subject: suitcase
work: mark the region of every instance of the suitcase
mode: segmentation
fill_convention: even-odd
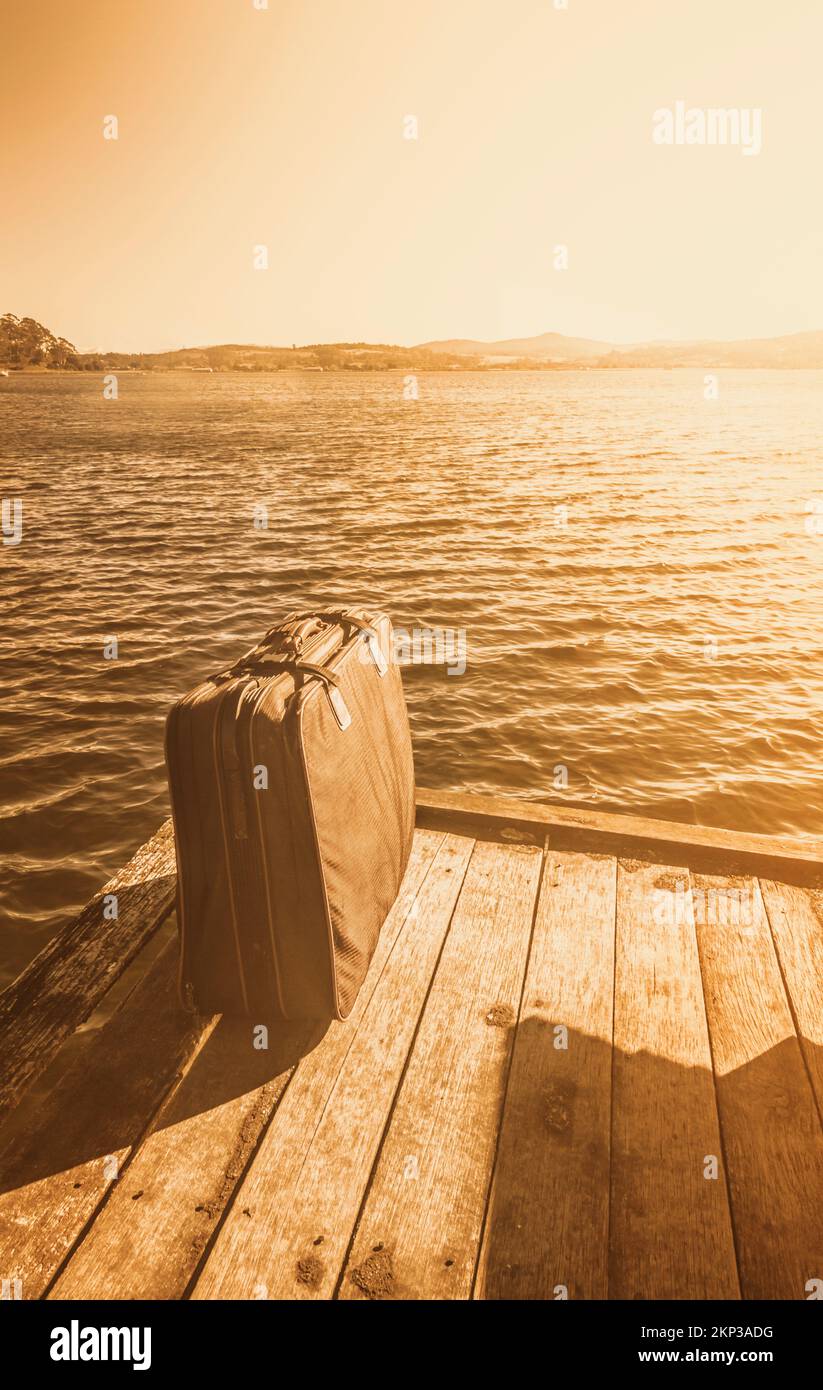
[[[352,1008],[406,868],[414,833],[415,795],[411,740],[400,671],[391,658],[391,623],[385,614],[345,610],[291,615],[228,669],[205,681],[173,705],[166,725],[166,753],[177,853],[181,999],[200,1014],[227,1013],[263,1018],[345,1018]]]

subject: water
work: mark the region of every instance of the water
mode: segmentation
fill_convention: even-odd
[[[437,374],[421,376],[419,401],[404,401],[402,377],[393,374],[121,375],[119,401],[104,401],[98,375],[26,375],[0,381],[0,496],[24,498],[23,543],[0,550],[3,589],[0,799],[3,869],[0,885],[0,985],[11,979],[168,813],[161,741],[165,712],[175,696],[237,654],[287,609],[341,601],[386,606],[399,626],[465,629],[469,664],[461,677],[431,664],[405,671],[420,785],[572,801],[673,819],[768,832],[823,833],[821,597],[823,542],[805,508],[823,489],[823,377],[817,372],[724,372],[719,401],[704,400],[702,374],[686,371]],[[253,508],[269,508],[269,530],[253,529]],[[104,642],[117,636],[119,659],[104,660]]]

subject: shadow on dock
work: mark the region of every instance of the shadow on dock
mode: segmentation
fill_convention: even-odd
[[[791,1036],[726,1075],[640,1051],[627,1053],[600,1039],[570,1029],[565,1050],[555,1048],[555,1027],[542,1017],[528,1016],[512,1029],[511,1069],[486,1218],[475,1294],[486,1299],[710,1298],[807,1297],[804,1289],[823,1269],[823,1140],[808,1071],[823,1066],[822,1050]],[[204,1218],[203,1250],[219,1214],[228,1207],[288,1084],[292,1067],[319,1043],[328,1024],[270,1024],[267,1050],[253,1047],[251,1020],[221,1020],[205,1028],[178,1008],[175,983],[176,945],[170,942],[121,1008],[70,1067],[60,1085],[10,1127],[0,1158],[0,1269],[26,1268],[28,1297],[40,1297],[114,1186],[106,1166],[115,1155],[128,1182],[128,1158],[149,1131],[167,1135],[165,1170],[173,1187],[185,1167],[182,1192],[196,1202],[200,1154],[219,1153],[232,1124],[242,1139],[231,1148]],[[672,1050],[684,1045],[674,1020]]]
[[[804,1040],[805,1058],[794,1035],[722,1077],[702,1066],[685,1066],[642,1051],[627,1053],[583,1033],[569,1032],[567,1050],[555,1051],[552,1025],[534,1016],[516,1026],[509,1085],[490,1198],[476,1295],[486,1299],[807,1298],[806,1285],[823,1269],[823,1133],[805,1062],[823,1065],[823,1050]]]
[[[0,1231],[7,1217],[3,1195],[82,1167],[84,1183],[89,1180],[88,1165],[98,1164],[101,1196],[107,1184],[103,1170],[106,1157],[128,1154],[148,1128],[162,1128],[221,1107],[254,1091],[273,1089],[272,1109],[297,1062],[315,1048],[329,1027],[328,1022],[260,1020],[268,1029],[267,1047],[254,1046],[255,1020],[219,1018],[211,1024],[182,1010],[177,997],[176,976],[177,946],[172,940],[129,996],[129,1008],[118,1010],[78,1056],[56,1088],[31,1100],[26,1097],[4,1126],[0,1148]]]

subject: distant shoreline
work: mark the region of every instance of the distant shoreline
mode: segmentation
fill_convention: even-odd
[[[0,370],[121,372],[132,371],[267,373],[282,371],[353,372],[395,371],[413,375],[424,372],[553,371],[688,369],[701,370],[823,369],[823,331],[802,332],[779,337],[729,341],[711,339],[649,342],[620,346],[597,340],[550,333],[531,338],[505,339],[491,342],[469,339],[440,340],[412,345],[356,341],[279,346],[231,342],[147,352],[106,350],[80,351],[67,339],[55,335],[34,319],[7,314],[0,316]]]
[[[618,363],[610,364],[583,362],[545,363],[537,361],[513,364],[468,362],[464,365],[421,365],[415,364],[368,366],[335,366],[319,367],[298,365],[247,367],[240,366],[207,368],[197,367],[151,366],[136,367],[108,362],[80,367],[53,367],[0,363],[0,373],[8,373],[8,379],[14,376],[85,376],[106,373],[137,375],[204,376],[250,376],[294,374],[307,375],[376,375],[380,374],[407,375],[478,373],[535,373],[647,371],[664,372],[678,371],[701,372],[719,371],[736,372],[759,371],[823,371],[823,364],[769,363],[742,364],[707,360],[702,363]]]

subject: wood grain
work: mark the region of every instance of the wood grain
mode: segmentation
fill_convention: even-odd
[[[63,1041],[88,1015],[173,908],[176,882],[175,852],[171,821],[167,821],[86,907],[80,914],[42,950],[28,968],[0,996],[0,1120],[49,1063]],[[114,894],[118,902],[118,916],[111,920],[104,916],[104,897]]]
[[[90,1220],[100,1208],[170,1086],[211,1025],[191,1018],[178,1008],[176,993],[176,943],[170,943],[135,989],[37,1109],[24,1130],[14,1134],[0,1157],[0,1269],[5,1277],[20,1277],[25,1299],[40,1297]]]
[[[652,846],[682,846],[690,850],[705,849],[749,858],[796,862],[816,867],[823,867],[823,839],[750,833],[570,807],[565,805],[528,802],[521,799],[485,796],[417,788],[418,818],[433,817],[446,828],[451,818],[491,825],[531,826],[544,832],[553,828],[583,831],[620,840],[646,841]],[[616,847],[603,844],[601,850],[614,853]]]
[[[621,861],[618,867],[614,1018],[614,1052],[609,1297],[621,1299],[739,1298],[739,1291],[696,938],[688,891],[688,877],[680,870]],[[707,1158],[716,1160],[718,1178],[704,1176]]]
[[[616,874],[615,859],[574,853],[549,852],[542,881],[476,1287],[474,1297],[492,1299],[606,1298],[608,1294],[608,1227]]]
[[[372,991],[363,990],[348,1021],[333,1026],[323,1043],[300,1065],[245,1177],[193,1290],[193,1298],[329,1298],[333,1291],[384,1126],[473,847],[472,840],[447,836],[389,954],[381,960]]]
[[[821,842],[737,833],[494,798],[420,792],[418,829],[410,868],[354,1012],[318,1041],[311,1028],[273,1029],[266,1052],[250,1047],[250,1023],[192,1019],[177,1008],[173,942],[153,962],[137,955],[173,907],[175,871],[171,826],[168,822],[0,998],[0,1273],[23,1281],[23,1297],[175,1298],[194,1297],[372,1298],[555,1298],[560,1285],[574,1298],[808,1297],[807,1282],[823,1276],[823,922],[819,897],[782,879],[820,870]],[[744,879],[633,860],[561,851],[555,843],[616,849],[636,842],[640,857],[704,865],[704,850],[748,863]],[[751,920],[710,912],[708,893],[731,895],[751,888]],[[82,1044],[55,1054],[104,997],[114,1014]],[[539,849],[548,831],[551,839],[527,962]],[[130,976],[107,992],[130,963],[147,972],[128,995]],[[118,896],[118,918],[103,916],[104,895]],[[568,1028],[568,1050],[554,1046],[558,1026]],[[703,1176],[709,1155],[718,1159],[718,1179]],[[521,844],[489,843],[490,833]]]
[[[466,1299],[470,1296],[493,1165],[512,1044],[519,1008],[542,860],[541,850],[477,843],[363,1210],[338,1296],[343,1299]]]
[[[202,1255],[298,1065],[316,1069],[321,1058],[337,1051],[344,1026],[312,1023],[270,1024],[266,1049],[255,1048],[254,1020],[222,1018],[164,1105],[127,1171],[54,1287],[54,1298],[182,1298]],[[416,831],[409,864],[397,899],[385,925],[360,997],[367,1000],[444,839],[439,833]]]
[[[823,1271],[823,1132],[783,985],[757,880],[729,882],[717,876],[692,876],[693,887],[699,896],[696,920],[729,1181],[743,1297],[761,1299],[802,1299],[808,1297],[805,1284]]]
[[[823,895],[771,880],[761,880],[761,890],[801,1047],[815,1093],[819,1112],[823,1117]]]

